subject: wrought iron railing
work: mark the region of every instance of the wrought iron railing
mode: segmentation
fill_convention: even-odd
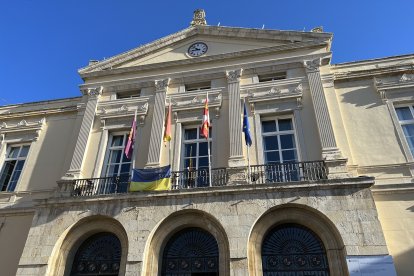
[[[252,165],[248,174],[250,178],[250,183],[260,184],[271,183],[285,182],[308,181],[314,181],[318,180],[327,179],[328,173],[326,166],[324,161],[309,161],[307,162],[296,162],[278,163],[274,163],[263,165]]]
[[[208,187],[210,181],[209,177],[210,177],[208,168],[204,169],[178,171],[172,172],[172,189],[184,189],[202,187]],[[211,170],[211,180],[212,186],[225,186],[227,183],[227,172],[226,168],[215,168]]]
[[[328,178],[328,173],[326,165],[324,161],[311,161],[307,162],[272,163],[264,165],[253,165],[245,169],[248,184],[262,184],[286,182],[313,181],[323,180]],[[129,187],[130,179],[130,175],[122,175],[110,177],[83,179],[68,181],[59,184],[59,190],[75,197],[122,193],[127,193]],[[209,187],[210,183],[210,176],[212,186],[226,186],[229,182],[229,174],[231,174],[231,168],[215,168],[211,170],[211,176],[209,170],[207,169],[176,171],[172,172],[171,177],[171,189],[174,190]]]
[[[86,196],[99,195],[120,193],[124,193],[128,192],[128,188],[130,180],[130,175],[120,175],[122,176],[117,176],[98,178],[83,179],[79,179],[75,180],[74,186],[71,195],[74,196]]]

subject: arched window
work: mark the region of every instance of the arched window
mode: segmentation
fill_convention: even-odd
[[[262,244],[262,267],[264,276],[277,275],[288,275],[293,276],[308,275],[329,276],[329,268],[325,249],[319,238],[310,230],[302,226],[294,224],[284,224],[271,229],[266,235]]]
[[[199,228],[188,228],[178,232],[172,236],[166,245],[163,253],[162,268],[162,275],[165,276],[180,275],[191,276],[195,275],[206,276],[214,276],[218,275],[219,267],[219,254],[217,241],[211,234]]]
[[[121,244],[119,239],[114,234],[106,232],[93,235],[85,240],[78,249],[75,255],[70,275],[73,276],[92,276],[97,275],[114,276],[118,275],[120,266],[121,256]]]

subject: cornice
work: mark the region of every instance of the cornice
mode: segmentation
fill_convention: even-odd
[[[15,124],[7,124],[6,122],[2,122],[0,125],[0,134],[4,134],[20,132],[32,132],[36,133],[34,140],[37,140],[39,134],[43,127],[46,123],[46,118],[42,118],[41,120],[35,121],[31,121],[21,120],[19,123]]]
[[[391,81],[386,81],[374,76],[374,86],[377,91],[380,95],[382,100],[386,101],[391,98],[393,93],[400,94],[402,93],[405,94],[405,98],[401,98],[404,96],[400,95],[396,98],[403,99],[409,99],[413,100],[414,98],[412,90],[414,87],[414,74],[403,73],[399,78]]]
[[[71,105],[73,106],[68,106],[55,108],[45,109],[34,110],[30,111],[12,112],[5,114],[0,114],[0,120],[8,119],[21,118],[38,116],[42,116],[55,114],[60,113],[64,113],[77,111],[78,109],[77,105]]]
[[[98,77],[124,73],[145,71],[177,66],[197,64],[215,61],[218,61],[243,57],[247,57],[256,55],[260,55],[272,53],[280,53],[293,50],[315,48],[322,48],[327,46],[328,42],[314,41],[306,41],[304,42],[293,42],[290,44],[281,45],[270,47],[247,50],[229,53],[220,54],[211,56],[200,57],[195,59],[188,59],[165,62],[121,68],[99,71],[82,72],[81,75],[82,78]]]

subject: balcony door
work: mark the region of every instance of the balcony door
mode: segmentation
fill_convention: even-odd
[[[201,136],[200,127],[188,127],[184,128],[183,145],[182,166],[183,176],[183,180],[181,184],[187,187],[205,187],[209,185],[209,176],[208,143],[210,143],[210,158],[211,156],[211,142],[212,128],[210,128],[209,133],[209,138],[208,140]]]

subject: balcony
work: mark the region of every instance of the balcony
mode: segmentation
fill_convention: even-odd
[[[311,161],[309,162],[278,163],[262,165],[253,165],[248,168],[246,167],[242,169],[245,176],[244,185],[264,185],[272,183],[307,182],[313,182],[328,179],[328,170],[324,161]],[[118,176],[98,178],[80,179],[59,182],[58,192],[67,196],[74,197],[87,197],[101,195],[130,193],[128,189],[130,181],[130,176]],[[199,169],[201,170],[183,171],[175,171],[171,173],[171,190],[200,189],[209,187],[210,177],[208,169]],[[214,187],[233,185],[231,178],[232,168],[216,168],[211,170],[211,182]]]

